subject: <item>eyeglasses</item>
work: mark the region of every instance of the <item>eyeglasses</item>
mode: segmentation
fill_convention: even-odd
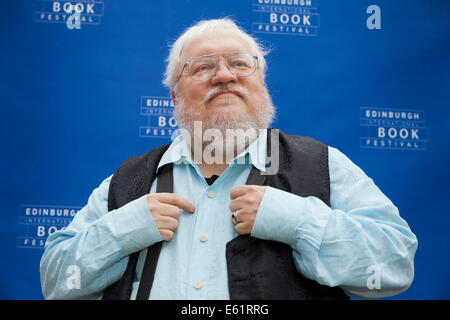
[[[226,66],[232,74],[238,77],[247,77],[251,75],[256,71],[257,63],[257,57],[247,53],[220,53],[212,55],[205,55],[192,58],[191,60],[185,63],[176,81],[178,82],[186,66],[192,80],[197,81],[206,81],[212,79],[217,74],[219,61],[219,56],[224,57]]]

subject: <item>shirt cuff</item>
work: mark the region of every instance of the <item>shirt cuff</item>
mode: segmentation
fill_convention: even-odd
[[[116,240],[123,251],[125,256],[148,247],[155,243],[163,240],[153,220],[152,216],[148,207],[146,195],[145,195],[137,199],[128,203],[122,207],[112,211],[103,216],[102,221],[108,229],[112,238]]]
[[[267,187],[257,213],[251,234],[251,236],[262,239],[281,242],[289,245],[293,247],[305,242],[319,249],[325,229],[331,216],[331,209],[319,199],[314,197],[301,197],[288,192],[271,187]]]

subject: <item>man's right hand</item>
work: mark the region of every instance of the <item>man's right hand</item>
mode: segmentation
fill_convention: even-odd
[[[154,193],[147,195],[147,201],[150,212],[163,240],[168,241],[173,238],[174,232],[178,225],[178,218],[180,214],[180,208],[187,212],[193,213],[195,211],[195,207],[186,199],[176,194],[170,193]]]

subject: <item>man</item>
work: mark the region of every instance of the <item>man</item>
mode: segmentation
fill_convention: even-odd
[[[87,204],[76,216],[68,227],[49,236],[41,263],[41,279],[44,297],[52,299],[346,299],[350,296],[373,298],[395,295],[406,290],[413,280],[413,260],[417,245],[416,238],[393,204],[358,167],[339,151],[310,138],[287,135],[269,127],[274,115],[274,108],[264,83],[266,53],[257,42],[228,19],[202,21],[188,29],[171,48],[164,83],[170,88],[178,124],[184,131],[171,144],[157,147],[145,154],[128,159],[92,193]]]

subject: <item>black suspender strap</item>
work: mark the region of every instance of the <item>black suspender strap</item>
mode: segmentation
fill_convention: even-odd
[[[148,248],[147,254],[144,265],[138,290],[136,297],[136,300],[148,300],[150,292],[153,282],[157,264],[162,244],[162,241],[161,241],[154,244]],[[157,186],[156,191],[157,193],[164,192],[173,193],[173,165],[170,163],[160,168],[157,180]]]
[[[246,185],[264,185],[267,175],[263,175],[260,170],[253,166],[249,175],[246,182]]]

